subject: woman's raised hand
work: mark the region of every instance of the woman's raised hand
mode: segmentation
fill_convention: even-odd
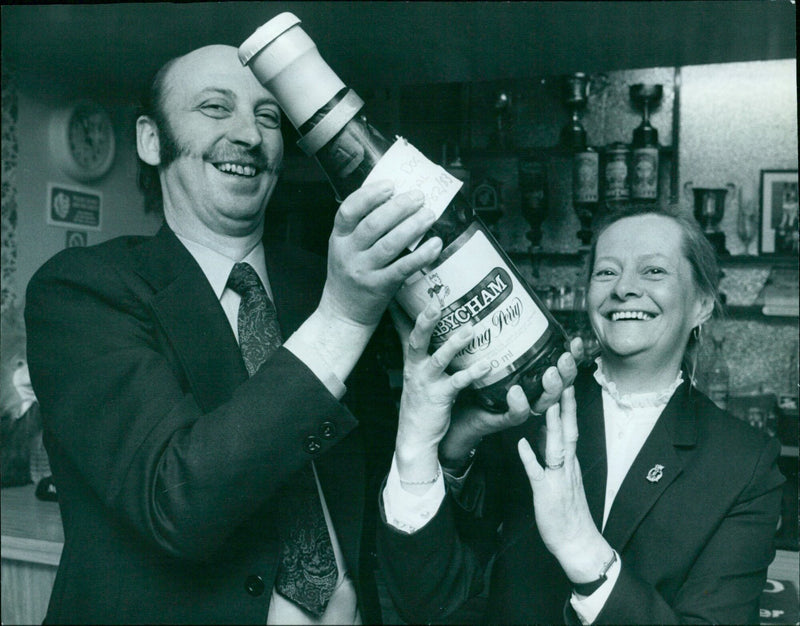
[[[549,407],[546,413],[546,434],[543,467],[539,462],[528,441],[523,438],[518,443],[518,451],[533,491],[533,503],[537,527],[544,543],[559,561],[567,576],[576,584],[595,580],[602,564],[608,561],[612,550],[595,525],[588,506],[582,482],[581,470],[576,455],[578,432],[574,388],[570,386],[563,391],[560,402]]]
[[[418,482],[430,477],[438,470],[438,446],[448,429],[454,401],[460,392],[489,371],[489,362],[479,362],[451,375],[446,371],[453,358],[471,342],[474,330],[468,325],[452,335],[432,354],[428,353],[432,333],[441,316],[441,311],[437,301],[433,298],[411,328],[407,317],[392,304],[390,312],[403,344],[404,360],[403,385],[401,398],[398,431],[396,442],[396,459],[401,479],[405,482]]]

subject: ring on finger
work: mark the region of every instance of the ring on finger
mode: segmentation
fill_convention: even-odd
[[[554,470],[559,469],[563,467],[565,463],[565,459],[562,457],[560,461],[558,463],[554,464],[546,463],[546,468],[549,469]]]

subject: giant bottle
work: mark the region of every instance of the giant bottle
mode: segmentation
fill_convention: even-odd
[[[438,260],[407,280],[395,298],[413,320],[435,296],[444,312],[432,336],[432,350],[444,343],[449,335],[468,323],[476,327],[473,341],[455,357],[450,367],[458,371],[483,358],[491,364],[491,370],[472,387],[477,403],[492,411],[506,410],[506,393],[513,384],[519,384],[532,402],[542,393],[541,377],[567,347],[567,338],[561,326],[539,300],[460,192],[462,182],[428,159],[402,137],[390,142],[369,123],[362,112],[364,103],[354,91],[348,88],[322,59],[314,42],[299,25],[301,21],[292,13],[281,13],[254,32],[239,48],[239,57],[275,98],[301,137],[297,144],[306,154],[316,157],[340,200],[367,182],[385,179],[394,181],[396,194],[416,188],[424,192],[426,204],[439,218],[413,249],[429,237],[439,236],[444,244]]]

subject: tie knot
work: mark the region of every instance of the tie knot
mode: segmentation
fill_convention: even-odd
[[[254,268],[246,263],[236,263],[233,267],[227,285],[241,296],[243,296],[253,290],[260,290],[264,289],[262,284]]]

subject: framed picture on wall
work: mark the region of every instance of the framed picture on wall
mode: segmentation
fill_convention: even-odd
[[[798,219],[798,170],[762,170],[760,177],[760,222],[759,253],[769,255],[798,256],[800,244],[800,227]]]

